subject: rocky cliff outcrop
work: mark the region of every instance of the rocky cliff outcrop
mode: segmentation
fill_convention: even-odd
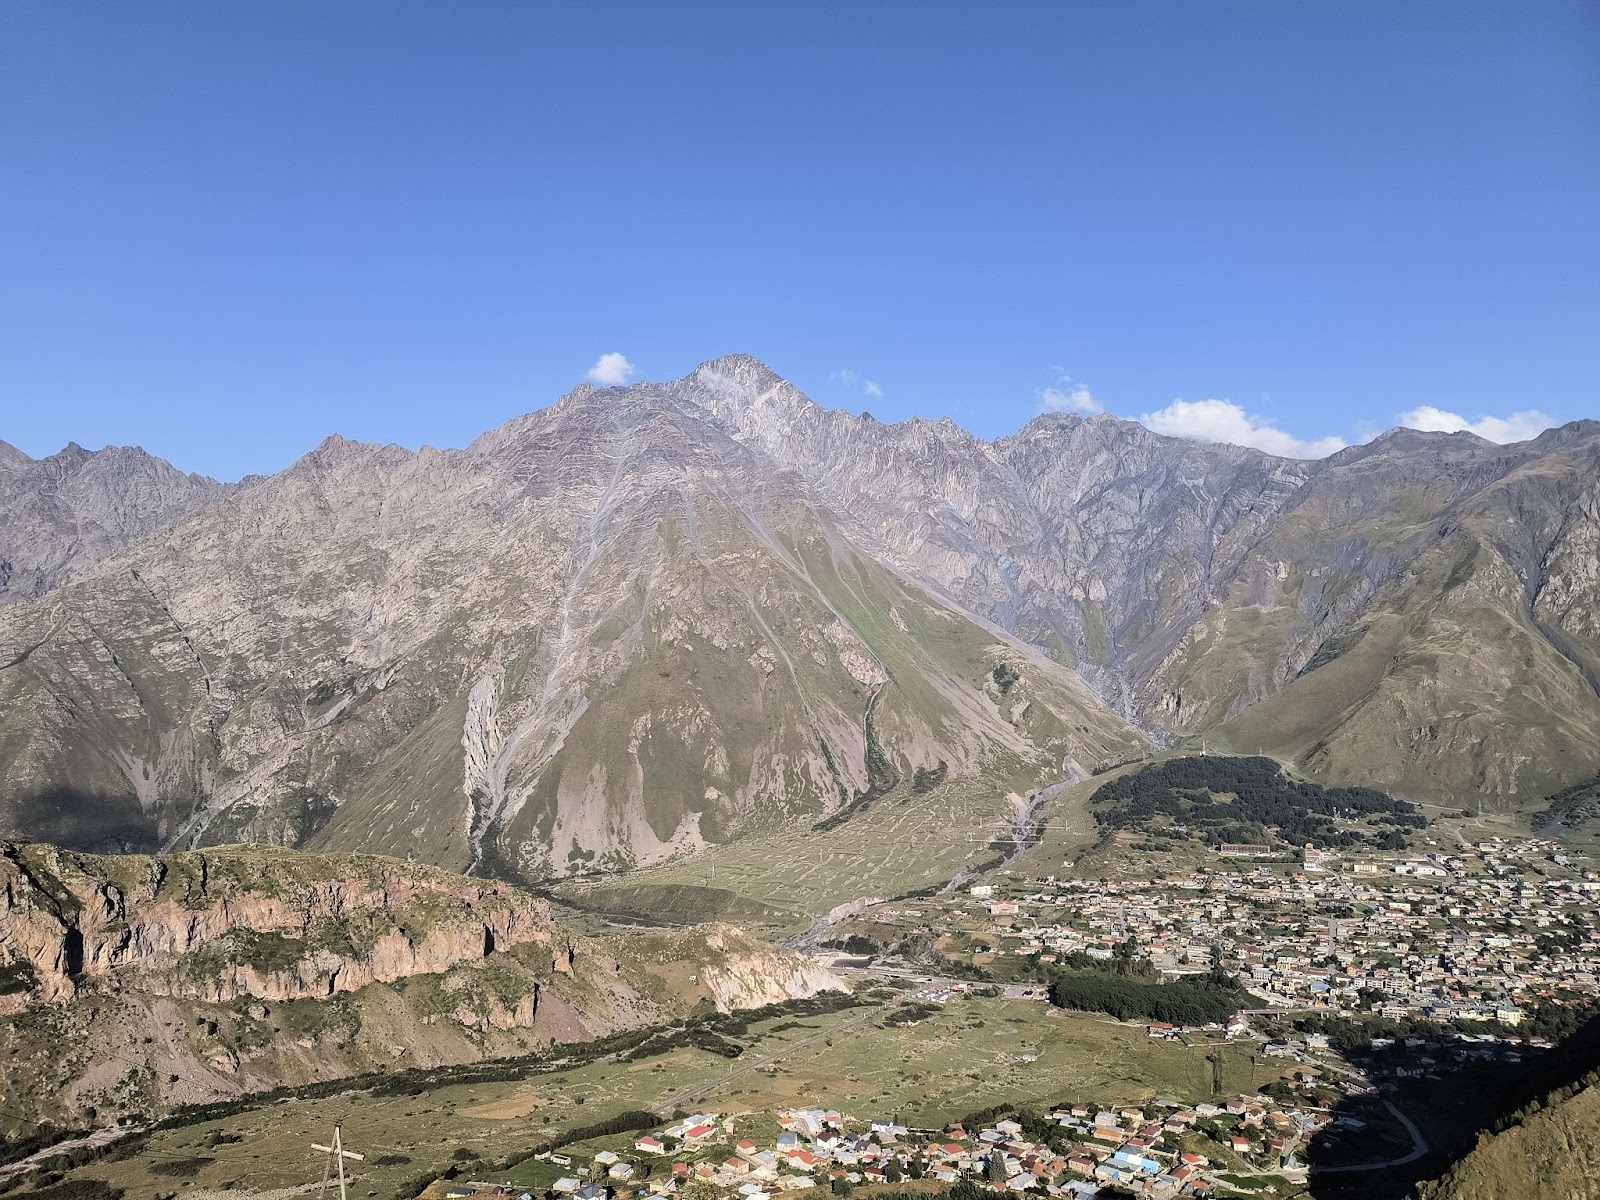
[[[710,1002],[721,1012],[761,1007],[824,992],[850,990],[838,975],[795,950],[761,941],[738,928],[720,921],[683,931],[613,939],[607,945],[630,970],[658,994]]]
[[[719,1011],[761,1007],[843,988],[841,981],[833,972],[793,951],[754,942],[740,931],[724,926],[714,926],[704,932],[704,944],[714,957],[699,972]]]
[[[160,857],[109,858],[74,854],[43,845],[8,845],[0,850],[0,965],[25,966],[39,1000],[52,1003],[70,1002],[80,988],[110,981],[153,995],[185,996],[224,1004],[245,996],[274,1001],[318,998],[431,973],[531,944],[570,960],[575,951],[543,902],[500,883],[474,881],[394,860],[285,855],[236,849]]]
[[[545,902],[515,888],[391,859],[231,846],[166,856],[93,856],[37,845],[0,845],[0,1093],[38,1120],[76,1122],[123,1113],[148,1115],[174,1104],[206,1102],[272,1087],[399,1069],[477,1062],[671,1020],[709,999],[724,1011],[805,997],[840,984],[794,952],[764,944],[732,927],[603,941],[578,937],[556,922]]]

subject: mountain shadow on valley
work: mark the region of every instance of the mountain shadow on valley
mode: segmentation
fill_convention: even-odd
[[[160,850],[160,838],[156,825],[134,795],[102,793],[56,786],[12,793],[4,800],[10,816],[11,832],[0,831],[0,836],[25,836],[30,840],[45,841],[68,849],[88,853],[154,853]]]
[[[1444,1179],[1494,1135],[1516,1126],[1531,1113],[1593,1082],[1600,1067],[1600,1018],[1594,1018],[1551,1049],[1442,1031],[1374,1040],[1367,1050],[1351,1050],[1350,1061],[1369,1081],[1370,1091],[1349,1095],[1333,1109],[1334,1120],[1313,1136],[1306,1149],[1310,1195],[1317,1200],[1413,1200],[1417,1197],[1463,1200],[1478,1193],[1454,1191]],[[1400,1118],[1413,1124],[1425,1147],[1419,1155],[1417,1142]],[[1374,1161],[1393,1164],[1373,1169],[1361,1169]]]

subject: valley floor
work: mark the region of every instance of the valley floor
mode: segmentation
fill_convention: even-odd
[[[609,1061],[497,1083],[444,1084],[402,1096],[353,1092],[319,1100],[283,1102],[217,1120],[159,1132],[131,1159],[85,1164],[73,1177],[102,1179],[127,1191],[129,1200],[157,1200],[186,1183],[184,1196],[217,1188],[254,1196],[320,1178],[320,1165],[308,1146],[326,1140],[335,1123],[343,1123],[345,1143],[368,1157],[354,1166],[359,1194],[390,1195],[423,1173],[441,1174],[456,1161],[498,1162],[527,1153],[564,1129],[594,1124],[628,1111],[651,1108],[665,1114],[688,1108],[759,1115],[790,1107],[837,1107],[866,1115],[891,1114],[907,1124],[933,1128],[987,1106],[1077,1097],[1103,1104],[1139,1103],[1159,1096],[1201,1101],[1212,1096],[1214,1048],[1150,1039],[1143,1028],[1088,1014],[1063,1014],[1038,1001],[972,999],[911,1025],[884,1024],[884,1003],[797,1018],[772,1017],[748,1031],[745,1053],[733,1061],[699,1049],[680,1049],[632,1062]],[[1247,1048],[1228,1055],[1223,1068],[1234,1091],[1251,1089],[1283,1076],[1281,1064],[1254,1064]],[[538,1191],[549,1164],[529,1163],[510,1174],[513,1184]]]

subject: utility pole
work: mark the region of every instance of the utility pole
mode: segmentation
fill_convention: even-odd
[[[313,1150],[327,1155],[321,1187],[318,1194],[320,1200],[325,1195],[333,1167],[337,1162],[339,1192],[340,1200],[347,1200],[347,1181],[344,1166],[345,1159],[364,1161],[364,1155],[346,1150],[342,1147],[342,1126],[336,1124],[331,1145],[311,1144]]]

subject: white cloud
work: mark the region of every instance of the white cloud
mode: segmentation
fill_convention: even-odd
[[[1516,411],[1507,417],[1480,416],[1474,421],[1470,421],[1460,415],[1431,406],[1422,406],[1400,414],[1396,419],[1402,426],[1426,432],[1456,432],[1465,430],[1490,441],[1503,444],[1531,439],[1556,423],[1550,417],[1536,410]]]
[[[1240,406],[1229,401],[1213,399],[1191,402],[1179,399],[1163,409],[1142,415],[1137,419],[1145,426],[1159,433],[1201,442],[1218,442],[1250,447],[1278,456],[1303,459],[1324,457],[1344,447],[1346,442],[1336,436],[1309,441],[1303,440],[1270,425],[1262,418],[1248,413]]]
[[[635,371],[634,365],[621,353],[605,353],[600,356],[596,363],[587,373],[587,378],[594,383],[607,387],[624,385]]]
[[[830,383],[850,388],[860,385],[865,395],[874,398],[881,398],[884,394],[880,385],[870,380],[864,380],[859,372],[851,369],[842,369],[829,372],[828,379]]]
[[[1044,413],[1072,412],[1092,416],[1104,412],[1104,406],[1094,398],[1087,386],[1070,384],[1070,381],[1064,380],[1069,386],[1063,388],[1047,387],[1039,392],[1039,412]]]
[[[1065,368],[1053,365],[1050,369],[1057,377],[1055,383],[1038,391],[1038,413],[1051,413],[1071,412],[1089,416],[1102,414],[1105,410],[1104,405],[1095,399],[1087,386],[1075,382]]]

